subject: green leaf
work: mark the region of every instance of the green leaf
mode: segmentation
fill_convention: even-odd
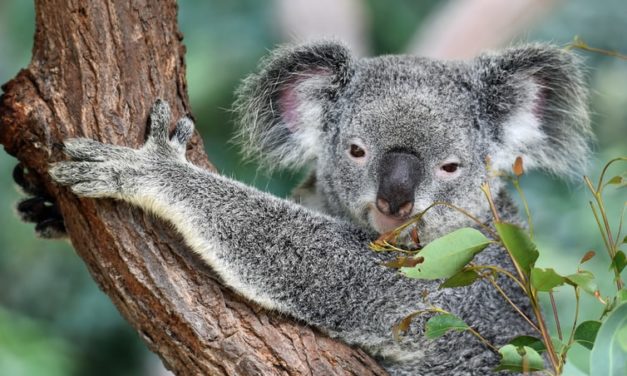
[[[588,271],[583,270],[573,274],[569,275],[565,277],[566,282],[574,286],[578,286],[585,291],[593,295],[598,290],[594,275]]]
[[[585,321],[578,325],[575,331],[574,336],[574,340],[578,343],[587,348],[591,350],[593,347],[595,339],[597,335],[598,331],[601,326],[601,321],[589,320],[591,321]]]
[[[619,304],[621,304],[623,302],[627,302],[627,290],[626,288],[622,288],[624,289],[619,290],[616,295],[618,305]]]
[[[623,303],[614,309],[605,320],[602,324],[598,332],[595,343],[592,349],[590,357],[591,371],[590,376],[627,375],[627,303]]]
[[[607,181],[606,185],[618,185],[622,184],[624,180],[622,176],[614,176],[608,181]]]
[[[472,270],[462,270],[443,282],[438,288],[448,288],[466,286],[470,285],[476,281],[479,277],[479,275],[476,271]]]
[[[419,256],[424,258],[423,262],[411,268],[400,268],[401,272],[410,278],[425,279],[433,279],[448,278],[459,272],[466,264],[472,260],[474,256],[488,246],[491,242],[482,233],[475,229],[469,228],[462,228],[448,234],[435,240],[428,244],[420,251]]]
[[[622,242],[622,244],[627,244],[627,236],[625,236]]]
[[[531,269],[534,265],[539,255],[536,245],[531,240],[525,230],[515,225],[507,223],[496,223],[495,226],[499,235],[505,246],[511,253],[516,262],[528,277]]]
[[[627,258],[624,252],[620,250],[615,254],[615,255],[611,263],[610,268],[611,269],[617,269],[619,274],[620,273],[621,273],[627,264]]]
[[[531,283],[534,288],[539,291],[550,291],[555,287],[563,285],[565,281],[564,277],[555,272],[555,270],[551,268],[546,269],[536,268],[531,268]]]
[[[546,348],[543,342],[539,339],[535,337],[522,335],[524,336],[518,336],[513,339],[508,343],[518,347],[522,347],[526,346],[533,349],[539,353],[546,351]]]
[[[520,347],[510,344],[500,347],[499,352],[501,359],[499,364],[493,371],[499,371],[506,370],[518,372],[527,371],[538,371],[544,369],[544,363],[543,359],[533,348],[526,346]]]
[[[426,330],[425,334],[427,338],[432,339],[440,337],[446,333],[451,330],[459,331],[460,332],[468,329],[469,327],[465,322],[456,316],[452,314],[447,313],[434,316],[429,319],[426,324]]]
[[[425,259],[419,256],[401,256],[395,259],[384,263],[383,265],[391,268],[412,267],[420,263]]]

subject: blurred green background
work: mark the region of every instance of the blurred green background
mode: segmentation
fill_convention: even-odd
[[[19,198],[9,174],[17,161],[0,150],[0,375],[153,375],[162,372],[157,358],[146,350],[138,337],[119,315],[107,298],[95,285],[81,261],[65,241],[46,241],[35,238],[32,226],[20,223],[13,214],[13,206]],[[277,19],[277,3],[249,0],[181,0],[179,20],[187,44],[188,83],[192,106],[210,158],[223,173],[281,196],[288,195],[299,174],[280,173],[270,177],[256,170],[256,166],[242,163],[235,147],[227,143],[232,131],[231,115],[228,111],[237,82],[254,68],[258,61],[273,45],[287,41]],[[589,249],[597,250],[598,256],[586,266],[599,276],[601,290],[606,296],[612,293],[611,277],[607,270],[608,262],[587,202],[589,198],[580,180],[565,183],[546,175],[532,174],[524,178],[523,185],[530,202],[542,255],[541,264],[565,273],[573,272],[579,258]],[[627,1],[609,0],[592,2],[581,1],[559,2],[549,14],[520,34],[517,40],[547,40],[565,45],[577,34],[596,47],[627,52]],[[627,61],[596,54],[582,53],[588,64],[594,126],[598,139],[591,175],[596,178],[605,160],[627,153]],[[429,17],[438,1],[369,0],[363,2],[366,48],[372,54],[404,52],[423,21]],[[29,63],[34,27],[34,10],[32,2],[23,0],[0,0],[0,82],[6,82]],[[625,202],[625,193],[609,189],[607,199],[610,218],[616,221]],[[567,321],[572,315],[573,302],[567,289],[556,294],[561,315]],[[601,307],[595,300],[587,297],[583,301],[583,318],[597,318]],[[573,363],[586,368],[587,350],[578,347]]]

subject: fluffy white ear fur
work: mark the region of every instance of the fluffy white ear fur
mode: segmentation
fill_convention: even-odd
[[[548,136],[542,131],[540,120],[536,106],[539,101],[540,90],[535,84],[531,83],[524,89],[528,90],[530,98],[534,98],[521,108],[512,113],[502,126],[502,135],[501,142],[492,146],[490,154],[491,166],[494,170],[510,172],[515,161],[518,156],[522,157],[525,169],[530,169],[538,166],[542,162],[538,160],[547,158],[537,154],[547,147],[547,140]]]
[[[539,44],[531,44],[480,57],[478,70],[487,85],[481,88],[485,93],[485,99],[496,119],[488,131],[493,131],[494,140],[488,148],[492,169],[510,172],[516,157],[522,156],[525,169],[539,168],[556,175],[574,178],[585,172],[590,160],[590,143],[593,139],[587,108],[587,91],[580,60],[576,55],[554,46]]]
[[[278,159],[283,166],[301,166],[312,160],[321,152],[320,147],[324,117],[324,92],[331,84],[332,72],[324,70],[317,70],[311,73],[300,74],[294,83],[290,84],[281,92],[277,101],[283,125],[273,129],[280,133],[282,127],[287,129],[292,142],[287,142],[277,146],[272,152]],[[278,136],[270,133],[267,137],[274,137]]]
[[[245,157],[256,159],[269,169],[280,167],[298,168],[314,160],[320,152],[320,143],[325,124],[327,107],[348,83],[351,75],[351,58],[349,50],[341,44],[331,41],[322,41],[316,43],[294,46],[279,47],[260,63],[259,72],[252,74],[244,80],[236,93],[237,97],[234,107],[239,116],[238,122],[239,128],[234,140],[241,144]]]

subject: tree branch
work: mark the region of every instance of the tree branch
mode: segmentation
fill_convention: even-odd
[[[48,164],[61,158],[61,142],[68,137],[83,136],[105,142],[136,147],[143,143],[147,113],[154,100],[159,97],[171,103],[175,117],[189,112],[185,77],[184,48],[177,24],[177,7],[174,0],[147,1],[121,1],[37,0],[36,5],[36,30],[32,62],[4,87],[0,104],[0,140],[7,152],[17,157],[31,172],[41,177],[47,190],[59,203],[73,245],[96,281],[150,348],[159,355],[169,369],[180,375],[202,374],[207,375],[332,375],[336,374],[381,375],[385,372],[362,351],[327,338],[316,331],[259,309],[219,284],[207,267],[182,244],[181,238],[166,225],[129,206],[109,200],[78,199],[67,190],[53,185],[47,177]],[[190,161],[210,169],[200,138],[196,133],[187,152]]]

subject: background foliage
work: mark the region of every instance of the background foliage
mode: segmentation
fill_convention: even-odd
[[[0,373],[10,375],[134,375],[155,373],[158,361],[150,354],[88,275],[86,269],[66,242],[44,241],[35,238],[31,226],[20,223],[13,214],[12,207],[19,197],[9,176],[15,160],[0,151]],[[252,70],[268,49],[284,40],[277,25],[273,3],[250,0],[180,0],[180,25],[184,33],[187,50],[189,92],[199,129],[204,136],[209,157],[223,173],[281,196],[286,196],[300,176],[282,173],[269,177],[257,171],[256,166],[242,163],[235,147],[227,143],[232,130],[231,114],[227,111],[233,99],[232,93],[239,80]],[[582,255],[591,248],[599,251],[588,267],[602,280],[601,291],[611,291],[611,277],[607,269],[608,262],[587,202],[588,198],[579,177],[567,184],[545,175],[532,174],[523,178],[523,186],[531,205],[541,257],[538,266],[550,266],[565,274],[571,273]],[[627,52],[626,26],[627,2],[619,0],[588,1],[578,0],[563,3],[553,14],[522,36],[520,40],[547,40],[565,44],[578,34],[591,46]],[[595,178],[605,160],[627,153],[627,62],[599,55],[584,53],[589,69],[594,127],[598,137],[597,154],[590,170]],[[382,0],[367,0],[372,54],[401,53],[420,24],[428,15],[436,1]],[[29,62],[34,28],[33,2],[21,0],[1,0],[0,5],[0,82],[6,82]],[[618,218],[625,199],[609,188],[606,200],[611,218]],[[592,299],[584,296],[582,320],[598,317],[601,307]],[[565,294],[557,293],[560,314],[569,322],[574,302]],[[582,347],[575,350],[584,356],[572,357],[573,364],[586,368],[587,350]]]

